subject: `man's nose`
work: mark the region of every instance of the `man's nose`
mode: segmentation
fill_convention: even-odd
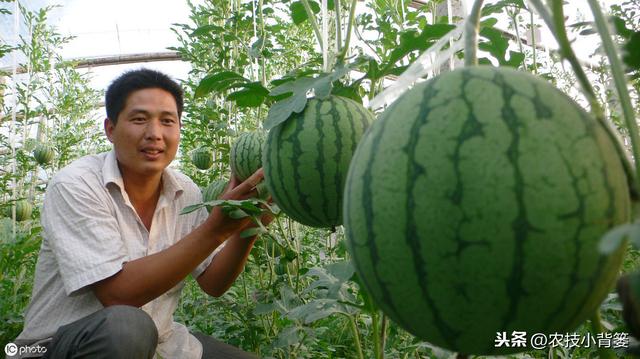
[[[152,120],[147,123],[145,134],[145,138],[147,139],[156,140],[161,138],[161,132],[162,134],[161,128],[161,124],[159,120]]]

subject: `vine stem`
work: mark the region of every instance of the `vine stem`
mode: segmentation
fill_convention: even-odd
[[[599,333],[605,332],[601,322],[601,319],[599,310],[596,310],[591,318],[591,328],[592,333],[596,338]],[[604,347],[598,347],[597,351],[600,358],[605,359],[612,359],[617,357],[611,350]]]
[[[324,50],[323,44],[324,44],[323,38],[320,31],[315,15],[308,2],[308,0],[301,0],[307,14],[310,23],[313,29],[319,44],[321,50]]]
[[[351,37],[352,30],[355,22],[355,12],[357,0],[352,0],[350,8],[347,31],[346,32],[345,42],[343,47],[339,54],[338,58],[338,62],[343,62],[345,57],[348,50]]]
[[[380,343],[379,341],[380,337],[379,332],[380,331],[378,323],[378,313],[374,311],[372,314],[372,331],[374,355],[374,359],[381,359],[380,347]]]
[[[357,326],[356,321],[353,315],[345,314],[348,318],[353,337],[354,337],[355,346],[357,350],[358,355],[358,359],[364,359],[364,353],[363,355],[362,349],[359,332]]]
[[[604,112],[598,100],[594,90],[576,55],[572,48],[565,29],[564,23],[563,0],[552,0],[552,18],[555,28],[555,32],[554,33],[559,45],[561,54],[570,64],[576,76],[591,107],[593,113],[598,117],[603,117]]]
[[[465,25],[464,64],[466,66],[478,66],[477,49],[479,26],[481,15],[481,10],[484,0],[476,0],[473,5],[472,9]]]
[[[635,160],[635,173],[637,179],[640,172],[640,138],[638,133],[638,129],[633,110],[621,61],[611,37],[609,29],[599,4],[597,0],[588,0],[589,5],[595,20],[596,26],[601,38],[605,52],[609,60],[614,81],[620,103],[622,107],[624,119],[631,139],[633,155]],[[640,188],[640,183],[635,184]]]

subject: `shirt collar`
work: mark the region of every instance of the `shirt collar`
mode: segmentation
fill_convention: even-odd
[[[123,179],[118,165],[116,155],[114,150],[110,150],[106,155],[104,163],[102,168],[103,184],[105,187],[110,183],[117,185],[122,191],[124,187]],[[171,169],[165,168],[162,175],[162,193],[169,198],[175,199],[184,192],[184,189],[177,179],[175,175]]]

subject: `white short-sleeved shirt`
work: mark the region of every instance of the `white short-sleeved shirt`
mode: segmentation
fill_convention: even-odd
[[[100,310],[103,306],[88,286],[116,274],[126,262],[161,251],[174,244],[202,223],[208,215],[205,209],[185,215],[178,215],[185,206],[202,202],[200,190],[188,177],[170,169],[165,169],[162,176],[162,189],[155,211],[150,231],[146,229],[133,207],[124,189],[123,180],[117,164],[115,153],[111,152],[83,157],[61,170],[50,181],[45,196],[41,219],[43,230],[43,240],[37,264],[32,298],[26,313],[25,327],[17,340],[33,340],[51,337],[60,326],[70,323]],[[199,341],[189,333],[185,326],[173,321],[173,314],[178,304],[180,294],[185,281],[141,308],[155,321],[159,336],[157,354],[164,358],[201,358],[202,347]],[[195,279],[204,271],[212,259],[215,252],[191,273]]]

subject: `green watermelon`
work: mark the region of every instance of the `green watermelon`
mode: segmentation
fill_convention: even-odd
[[[361,105],[351,99],[335,96],[330,96],[325,99],[310,99],[302,113],[294,114],[285,122],[271,129],[265,144],[263,159],[265,181],[275,203],[291,218],[305,225],[316,227],[334,227],[342,223],[342,195],[344,183],[351,158],[360,138],[373,119],[373,115]]]
[[[262,167],[262,150],[265,138],[264,132],[256,131],[254,132],[250,132],[242,133],[234,143],[231,148],[230,159],[230,163],[232,171],[240,181],[244,181],[260,168]]]
[[[496,346],[497,332],[525,331],[528,336],[537,333],[571,332],[595,311],[612,287],[624,255],[624,248],[607,257],[597,251],[599,239],[611,228],[630,219],[629,187],[614,141],[602,125],[552,85],[529,74],[503,68],[475,67],[455,70],[413,87],[384,112],[363,138],[354,155],[345,187],[344,217],[347,245],[362,283],[386,314],[414,335],[433,344],[460,353],[482,355],[512,353],[526,348]]]
[[[203,170],[209,169],[213,164],[213,156],[211,151],[205,147],[201,147],[196,149],[191,152],[191,161],[198,169]]]
[[[50,163],[53,159],[54,155],[54,151],[52,146],[46,144],[40,143],[35,148],[33,151],[33,156],[38,164],[43,166]]]
[[[16,214],[16,221],[20,222],[31,218],[32,212],[32,207],[31,203],[25,200],[19,200],[15,202]],[[11,218],[13,214],[12,215],[13,206],[8,206],[10,207],[5,207],[4,214],[7,217]]]
[[[220,180],[215,180],[208,185],[202,192],[203,201],[206,202],[216,200],[224,191],[228,184],[228,181],[224,179],[218,179]]]

